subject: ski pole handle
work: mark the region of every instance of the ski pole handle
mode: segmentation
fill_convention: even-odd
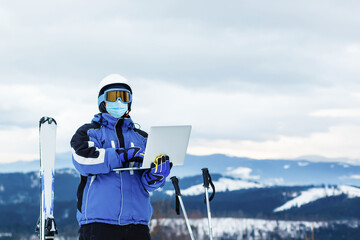
[[[176,196],[181,196],[181,194],[178,182],[179,182],[177,177],[175,176],[174,176],[170,178],[174,187]]]
[[[202,171],[203,177],[203,181],[204,185],[202,185],[206,188],[209,188],[209,173],[208,168],[203,168]]]

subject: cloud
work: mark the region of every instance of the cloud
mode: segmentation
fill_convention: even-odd
[[[298,162],[298,166],[303,167],[307,166],[310,164],[307,162]]]
[[[38,130],[34,128],[28,128],[26,129],[14,127],[10,127],[7,129],[0,129],[0,143],[1,157],[0,162],[2,163],[7,162],[11,162],[21,160],[33,160],[39,158],[38,151],[39,147],[38,142],[39,142],[38,137]]]
[[[357,144],[360,140],[355,133],[360,131],[355,118],[348,119],[341,124],[342,120],[329,120],[324,116],[309,116],[317,104],[321,105],[328,102],[320,99],[290,96],[286,94],[282,95],[263,94],[240,92],[231,92],[227,93],[210,89],[199,89],[187,88],[180,85],[157,80],[145,79],[130,79],[134,94],[134,100],[131,115],[134,121],[140,124],[143,130],[148,131],[151,125],[174,125],[189,124],[193,126],[188,152],[192,154],[203,155],[218,153],[259,159],[266,158],[294,158],[305,155],[319,155],[332,158],[341,157],[353,158],[353,164],[360,155]],[[29,160],[37,154],[38,148],[23,140],[22,136],[28,129],[32,130],[37,129],[39,119],[45,115],[55,117],[58,123],[58,140],[57,150],[61,152],[70,151],[69,142],[76,129],[83,124],[91,121],[93,115],[98,112],[97,105],[97,84],[63,84],[60,80],[59,84],[0,84],[0,109],[2,113],[0,117],[0,129],[19,129],[8,136],[17,139],[21,145],[34,146],[28,150],[29,156],[19,155],[18,159]],[[3,153],[11,152],[13,142],[9,141],[0,146]],[[356,95],[348,97],[356,102]],[[37,142],[36,138],[30,140]],[[20,129],[25,129],[22,134]]]
[[[167,123],[173,124],[185,122],[194,126],[193,136],[198,139],[227,139],[233,142],[243,140],[262,141],[271,139],[275,140],[280,136],[296,136],[307,137],[314,132],[325,132],[329,131],[330,126],[340,124],[342,120],[312,116],[310,113],[323,106],[332,104],[345,105],[350,101],[354,105],[360,102],[357,98],[350,96],[339,99],[343,92],[332,89],[318,89],[306,95],[294,95],[290,93],[279,94],[256,92],[241,90],[234,92],[229,92],[211,88],[199,89],[152,79],[135,79],[132,84],[136,87],[133,116],[137,116],[143,119],[149,118],[153,121],[157,121],[159,111],[168,113],[159,120],[163,121],[154,124]],[[329,98],[330,94],[338,94],[339,98]]]
[[[356,142],[360,139],[355,135],[359,125],[360,86],[359,82],[360,56],[359,33],[355,30],[360,23],[357,12],[360,3],[356,1],[339,2],[317,1],[290,2],[286,1],[271,2],[267,1],[190,1],[185,3],[181,1],[107,1],[107,5],[93,0],[84,5],[82,1],[64,1],[51,4],[42,0],[30,2],[5,1],[0,8],[0,130],[17,129],[11,136],[21,140],[21,130],[36,129],[38,120],[44,115],[55,116],[59,123],[58,136],[58,151],[68,151],[71,135],[82,124],[89,121],[97,111],[96,100],[96,86],[102,77],[111,73],[120,73],[130,79],[134,88],[133,119],[146,130],[152,125],[191,124],[193,128],[189,149],[190,153],[198,154],[221,153],[258,158],[294,157],[315,154],[330,157],[360,158]],[[4,153],[11,148],[5,141],[1,149]],[[18,158],[29,158],[37,152],[35,148],[28,157],[23,155]]]
[[[258,141],[250,141],[246,140],[242,141],[218,140],[211,141],[211,140],[202,139],[194,140],[193,144],[190,148],[190,153],[197,154],[209,154],[217,152],[228,153],[226,154],[237,156],[245,156],[258,159],[268,158],[272,158],[276,159],[280,158],[292,159],[302,155],[311,155],[316,154],[331,158],[334,157],[342,157],[345,155],[351,159],[349,161],[354,164],[359,164],[358,160],[359,156],[358,142],[360,141],[358,134],[353,134],[360,131],[360,126],[349,126],[344,126],[330,127],[329,132],[319,133],[313,133],[306,137],[279,136],[276,140]]]
[[[86,90],[88,87],[76,88],[72,88],[68,86],[45,84],[29,85],[31,84],[0,84],[0,124],[1,141],[0,148],[2,155],[1,162],[5,162],[19,160],[31,160],[39,158],[38,151],[38,125],[39,121],[42,116],[50,116],[55,118],[58,122],[57,137],[57,151],[60,152],[70,151],[69,145],[71,137],[79,126],[90,121],[93,114],[97,112],[96,97],[96,90]]]
[[[353,180],[360,180],[360,175],[356,174],[352,174],[354,175],[344,176],[340,176],[339,179],[342,180],[350,180],[348,179]]]
[[[283,167],[285,170],[290,168],[290,165],[284,165]]]
[[[242,178],[243,179],[256,180],[260,178],[260,176],[251,176],[252,169],[251,168],[241,167],[235,168],[235,169],[230,167],[230,168],[227,169],[226,175],[229,175]]]
[[[360,116],[360,109],[358,108],[351,108],[349,109],[322,109],[315,112],[310,113],[311,116],[320,117],[339,118],[359,118]]]
[[[271,186],[276,185],[280,185],[284,183],[284,179],[282,178],[269,178],[271,179],[267,179],[263,181],[267,184],[265,185]]]
[[[43,1],[35,1],[30,4],[22,0],[22,10],[13,2],[2,3],[2,9],[4,21],[2,30],[0,69],[6,74],[22,73],[49,77],[60,76],[67,80],[75,77],[84,83],[89,80],[93,81],[110,72],[120,72],[133,78],[163,79],[165,81],[200,88],[204,86],[218,86],[219,81],[226,90],[234,89],[234,82],[246,83],[252,86],[256,81],[256,88],[275,90],[268,85],[278,86],[277,91],[302,91],[311,89],[314,85],[323,86],[346,73],[346,77],[341,81],[348,81],[357,71],[358,48],[355,43],[359,35],[353,30],[359,19],[349,17],[359,3],[353,1],[349,4],[321,1],[316,4],[309,1],[298,3],[282,1],[274,2],[261,1],[256,3],[232,1],[225,2],[209,1],[190,2],[186,4],[181,1],[164,2],[128,1],[108,1],[106,5],[95,2],[86,3],[86,9],[81,1],[67,1],[50,5]],[[206,4],[206,11],[200,11]]]

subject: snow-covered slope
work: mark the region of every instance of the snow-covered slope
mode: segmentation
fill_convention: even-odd
[[[238,179],[230,178],[226,177],[222,177],[215,181],[213,182],[215,186],[217,192],[233,191],[237,190],[254,188],[258,188],[263,187],[263,185],[255,182]],[[192,196],[199,195],[204,193],[204,188],[202,184],[197,184],[185,189],[181,189],[181,194],[185,196]],[[169,195],[171,195],[170,196],[174,194],[174,190],[169,190],[165,193]]]
[[[212,221],[214,239],[247,239],[251,240],[272,239],[271,235],[274,231],[283,238],[280,239],[305,239],[305,234],[310,237],[312,229],[323,228],[333,224],[344,224],[348,225],[352,228],[356,228],[360,225],[358,221],[348,222],[344,221],[322,222],[298,221],[289,221],[267,220],[258,219],[236,218],[213,218]],[[179,231],[188,236],[188,232],[183,218],[166,218],[164,219],[155,219],[151,220],[150,227],[152,231],[156,226],[167,227],[172,231],[179,233]],[[208,222],[207,218],[203,218],[199,219],[190,219],[189,221],[194,233],[196,239],[208,239]]]
[[[294,207],[301,207],[301,206],[320,199],[322,198],[334,196],[338,196],[342,194],[346,195],[350,198],[360,197],[360,189],[355,187],[344,185],[339,185],[341,186],[321,187],[311,188],[305,191],[300,192],[300,194],[293,199],[287,202],[281,206],[275,209],[274,212],[278,212],[290,209]]]

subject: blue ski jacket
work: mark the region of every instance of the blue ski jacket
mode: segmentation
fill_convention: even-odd
[[[115,168],[119,168],[124,167],[122,163],[122,155],[119,155],[116,149],[125,149],[135,146],[145,150],[147,139],[147,133],[136,128],[130,117],[117,119],[106,113],[98,113],[93,119],[91,123],[86,124],[79,128],[71,139],[72,155],[74,165],[81,175],[81,180],[78,189],[77,195],[78,201],[77,208],[77,218],[80,225],[96,222],[119,225],[136,224],[141,224],[148,225],[150,219],[153,211],[150,201],[149,193],[165,184],[165,178],[160,182],[150,185],[146,181],[144,175],[144,170],[135,170],[131,176],[130,171],[117,172],[111,171]]]

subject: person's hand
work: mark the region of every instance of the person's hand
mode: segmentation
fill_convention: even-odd
[[[129,167],[129,165],[133,165],[130,167],[141,167],[143,160],[144,156],[144,152],[141,148],[137,147],[131,147],[127,149],[124,149],[123,156],[123,160],[124,167]]]
[[[169,156],[165,155],[160,155],[156,157],[154,161],[151,165],[151,169],[147,170],[145,173],[145,178],[147,182],[151,185],[157,182],[160,182],[170,174],[170,168],[171,170],[173,164],[169,161]]]

